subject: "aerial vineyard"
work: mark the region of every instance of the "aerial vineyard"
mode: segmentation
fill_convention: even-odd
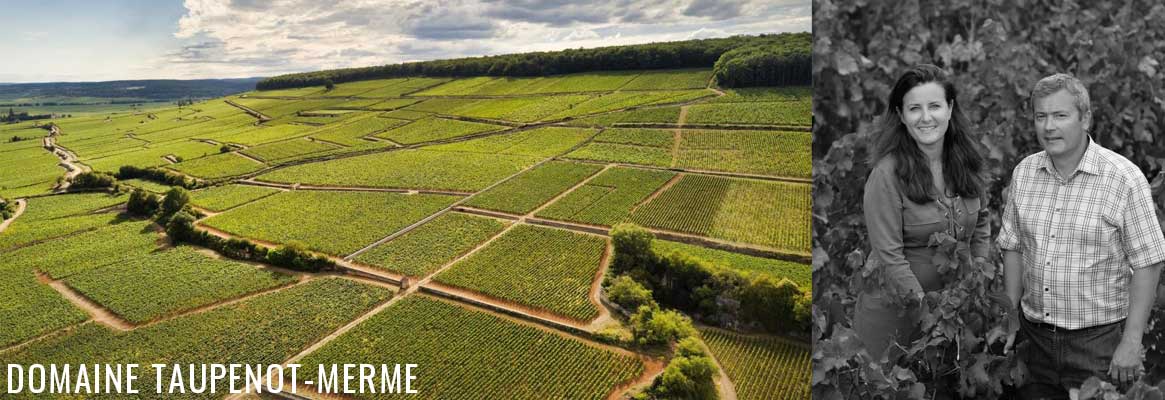
[[[67,277],[66,283],[88,298],[102,305],[133,323],[142,323],[194,308],[257,291],[294,282],[294,277],[275,272],[261,270],[253,266],[229,260],[218,260],[189,247],[184,246],[173,249],[149,253]]]
[[[618,167],[614,167],[606,170],[584,185],[569,193],[535,215],[541,217],[598,225],[614,225],[627,219],[633,209],[674,176],[674,172]]]
[[[681,142],[678,150],[676,164],[684,169],[719,171],[808,179],[812,176],[811,148],[812,137],[809,132],[763,131],[728,130],[724,131],[700,130],[683,130]]]
[[[557,229],[537,227],[530,225],[519,225],[510,230],[481,250],[436,276],[435,280],[441,283],[467,289],[523,305],[552,312],[575,320],[588,321],[598,316],[597,305],[590,302],[589,293],[605,249],[605,240],[600,237]]]
[[[15,350],[0,353],[0,364],[93,364],[195,362],[206,363],[277,364],[391,297],[390,290],[345,279],[324,277],[200,313],[124,332],[118,332],[94,323],[88,323],[68,331],[63,331]],[[141,374],[135,385],[142,388],[154,388],[155,374]],[[143,389],[139,395],[144,398],[171,398],[166,393],[158,394],[150,389]],[[25,397],[37,398],[25,391]]]
[[[346,186],[380,188],[430,189],[460,191],[476,191],[532,165],[537,161],[534,157],[499,154],[487,154],[418,150],[401,150],[359,156],[293,166],[280,169],[258,176],[259,180],[283,183],[295,183],[330,186]]]
[[[422,296],[412,296],[403,299],[302,360],[308,379],[314,379],[318,364],[414,362],[422,366],[437,365],[442,366],[420,374],[414,384],[419,394],[409,396],[430,399],[462,398],[557,399],[605,399],[614,388],[639,376],[645,368],[639,359],[620,350],[601,347],[493,315]],[[362,398],[379,398],[373,394]]]
[[[214,155],[167,166],[167,168],[192,176],[207,179],[216,179],[243,175],[258,171],[266,166],[260,162],[231,152]]]
[[[28,199],[28,204],[23,215],[12,221],[5,231],[0,235],[0,251],[42,240],[63,236],[76,232],[95,229],[122,220],[116,213],[108,212],[94,213],[123,202],[129,197],[124,195],[112,195],[104,193],[58,195]]]
[[[446,213],[406,233],[355,257],[355,261],[404,275],[418,278],[426,276],[500,232],[506,227],[507,223],[495,219],[459,213]]]
[[[613,253],[607,228],[630,221],[675,241],[653,240],[657,255],[680,251],[717,271],[734,271],[749,282],[758,277],[789,280],[809,292],[812,266],[767,257],[794,258],[810,255],[810,185],[811,171],[812,88],[727,88],[716,85],[711,67],[667,70],[596,71],[544,76],[402,77],[362,80],[342,71],[328,87],[311,72],[290,80],[313,87],[253,91],[177,106],[122,107],[120,111],[48,120],[59,128],[51,141],[75,155],[84,168],[115,173],[124,166],[155,167],[166,174],[146,173],[117,182],[123,193],[49,193],[66,172],[58,156],[42,145],[49,131],[33,122],[0,125],[0,198],[27,200],[27,209],[0,232],[0,364],[284,363],[294,358],[311,380],[319,363],[418,363],[417,398],[600,399],[628,397],[652,383],[672,355],[665,348],[628,343],[632,323],[599,303],[602,272]],[[794,341],[700,327],[701,335],[742,399],[805,398],[808,392],[808,348]],[[233,260],[237,254],[171,238],[159,219],[127,213],[128,187],[163,194],[178,177],[193,183],[188,204],[200,215],[196,229],[269,247],[292,245],[332,258],[337,270],[294,272],[261,259]],[[512,65],[489,74],[505,75],[538,65]],[[142,373],[136,386],[153,387],[154,375]],[[463,73],[455,68],[436,73],[453,76]],[[688,316],[713,324],[702,312]],[[394,397],[366,394],[355,398]]]
[[[650,202],[637,209],[631,219],[645,226],[751,244],[802,254],[809,254],[811,220],[810,185],[690,174],[684,176],[674,185]]]
[[[715,328],[701,328],[700,333],[713,355],[722,366],[734,385],[739,399],[803,399],[809,396],[810,380],[812,370],[808,368],[811,350],[807,345],[793,342],[780,338],[742,335]]]
[[[278,243],[302,242],[312,249],[335,255],[346,255],[375,242],[449,205],[459,197],[454,196],[427,194],[410,195],[384,192],[328,191],[298,191],[280,192],[206,219],[201,223],[211,227],[242,236]]]
[[[426,149],[434,150],[494,154],[502,154],[541,157],[549,157],[559,155],[579,145],[591,137],[596,131],[591,129],[558,127],[542,127],[534,129],[523,130],[463,141],[426,147]]]
[[[582,160],[597,161],[607,163],[621,163],[662,167],[670,167],[673,158],[671,148],[597,142],[593,142],[564,156],[565,158]]]
[[[215,212],[221,212],[252,201],[281,192],[278,189],[258,186],[244,185],[222,185],[191,192],[191,204]]]
[[[699,104],[690,106],[687,123],[698,124],[750,124],[773,125],[792,125],[807,126],[811,125],[811,114],[812,100],[807,98],[803,100],[760,103],[733,103]]]
[[[149,252],[157,248],[160,237],[159,233],[144,221],[128,221],[119,224],[108,226],[38,243],[10,251],[5,256],[5,267],[29,275],[36,271],[55,279],[61,279],[106,265],[122,262]]]
[[[601,170],[601,166],[587,164],[552,161],[525,172],[487,191],[478,194],[464,204],[473,207],[519,214],[526,214],[590,176]]]
[[[452,138],[501,130],[502,126],[440,118],[426,118],[377,134],[378,137],[386,138],[398,143],[411,144]]]
[[[758,274],[772,277],[777,280],[787,278],[808,292],[812,288],[811,279],[811,265],[776,259],[757,257],[677,242],[673,242],[662,240],[654,240],[653,247],[658,253],[663,254],[678,250],[722,268],[728,268],[747,275]]]

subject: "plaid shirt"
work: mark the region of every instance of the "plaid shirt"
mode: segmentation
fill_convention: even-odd
[[[1024,294],[1021,300],[1025,315],[1030,319],[1069,329],[1077,329],[1115,322],[1127,317],[1129,306],[1129,288],[1133,269],[1145,268],[1165,260],[1165,238],[1158,223],[1147,180],[1136,166],[1123,157],[1090,141],[1075,173],[1062,179],[1045,151],[1026,158],[1015,167],[1002,219],[1002,226],[997,242],[1001,249],[1022,252]]]

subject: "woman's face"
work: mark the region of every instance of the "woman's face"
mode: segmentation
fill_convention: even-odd
[[[946,101],[945,92],[942,86],[934,82],[929,82],[913,88],[907,92],[903,98],[903,104],[900,114],[901,121],[906,126],[909,133],[921,148],[936,146],[941,147],[949,125],[951,110],[950,104]]]

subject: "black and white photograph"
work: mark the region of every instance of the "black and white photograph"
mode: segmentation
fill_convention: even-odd
[[[1165,236],[1162,232],[1165,102],[1165,5],[1152,1],[1060,1],[854,2],[815,0],[813,22],[813,241],[812,394],[815,399],[1085,399],[1162,398],[1165,379],[1165,301],[1159,279],[1165,260]]]

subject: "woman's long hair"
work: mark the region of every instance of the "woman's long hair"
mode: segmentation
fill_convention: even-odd
[[[927,64],[913,66],[899,77],[890,94],[887,108],[882,117],[875,138],[872,166],[884,157],[892,157],[896,162],[895,173],[907,197],[916,203],[925,204],[935,199],[934,186],[926,157],[899,117],[903,106],[903,99],[906,93],[915,87],[931,82],[938,83],[944,90],[946,99],[951,108],[951,115],[943,146],[943,175],[950,191],[962,197],[977,198],[982,192],[982,179],[980,175],[983,165],[983,159],[968,136],[969,124],[956,101],[957,91],[944,72],[936,66]]]

